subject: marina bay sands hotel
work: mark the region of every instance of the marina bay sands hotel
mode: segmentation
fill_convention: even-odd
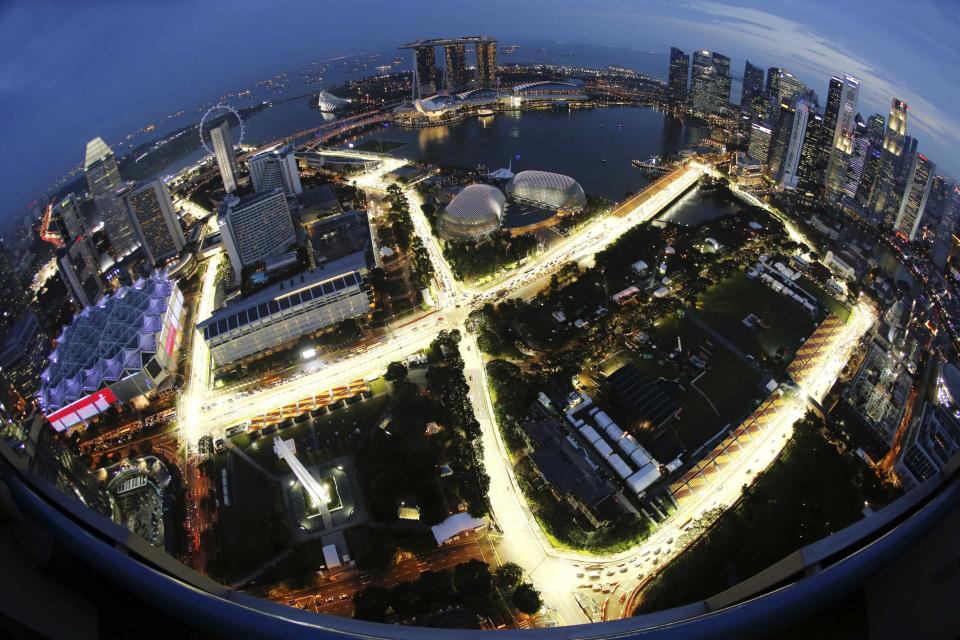
[[[476,83],[479,88],[491,89],[497,86],[497,40],[482,36],[467,36],[458,38],[422,40],[402,45],[398,49],[408,49],[414,51],[413,78],[413,99],[430,96],[442,90],[453,92],[466,88],[471,80],[467,77],[466,50],[468,45],[474,45],[476,56]],[[442,46],[444,50],[445,62],[443,77],[438,79],[436,63],[436,48]]]

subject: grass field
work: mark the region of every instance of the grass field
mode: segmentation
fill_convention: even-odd
[[[674,345],[678,335],[686,352],[697,352],[702,345],[711,353],[705,373],[701,376],[691,375],[677,399],[683,409],[678,420],[670,426],[681,443],[687,450],[694,450],[712,437],[728,424],[736,422],[754,408],[759,396],[757,391],[760,378],[753,370],[731,352],[714,341],[689,319],[673,314],[660,320],[655,327],[655,332],[662,343]]]
[[[801,306],[791,299],[777,293],[759,281],[747,278],[745,274],[739,273],[706,290],[698,299],[697,312],[709,325],[759,361],[775,360],[778,350],[783,349],[781,361],[786,363],[791,361],[796,351],[815,329],[815,321]],[[742,321],[750,314],[760,318],[767,327],[750,329]]]
[[[687,451],[695,450],[715,435],[728,424],[737,422],[753,408],[759,400],[758,386],[761,378],[738,357],[709,337],[704,331],[690,320],[675,313],[659,319],[654,327],[653,340],[660,348],[646,351],[649,359],[628,351],[621,351],[603,363],[600,368],[603,374],[608,375],[624,364],[633,363],[644,375],[673,381],[668,391],[679,403],[681,412],[677,419],[667,423],[663,431],[671,432]],[[686,353],[697,353],[702,345],[710,351],[708,366],[703,374],[685,361],[669,361],[667,355],[676,347],[678,336]],[[659,436],[662,432],[648,434],[649,441]]]

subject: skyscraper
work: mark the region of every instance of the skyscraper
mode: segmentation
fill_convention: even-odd
[[[785,100],[780,102],[776,122],[770,144],[768,159],[767,175],[774,179],[778,179],[790,141],[793,129],[794,109],[793,101]]]
[[[436,79],[436,68],[435,49],[433,45],[427,45],[414,48],[415,64],[414,69],[415,75],[414,80],[414,88],[416,92],[416,97],[420,98],[432,95],[436,92],[437,88]]]
[[[84,170],[88,188],[103,219],[104,229],[112,247],[119,255],[125,255],[136,249],[136,239],[133,227],[117,194],[122,184],[116,159],[113,153],[103,140],[98,137],[88,143],[86,148]]]
[[[27,301],[24,288],[21,284],[15,262],[6,245],[4,240],[0,237],[0,332],[11,325],[22,313],[26,309]]]
[[[764,90],[764,69],[753,65],[747,60],[745,66],[740,102],[741,109],[748,110],[756,112],[759,106],[758,99],[762,101]]]
[[[852,151],[849,157],[843,187],[844,195],[850,198],[855,198],[862,178],[871,144],[867,125],[858,112],[855,118]]]
[[[57,208],[68,238],[74,239],[86,233],[82,214],[78,200],[75,195],[70,194],[58,203]]]
[[[718,113],[722,113],[727,111],[729,107],[731,94],[731,87],[730,58],[721,54],[714,52],[712,58],[714,70],[713,105],[714,112]]]
[[[859,92],[859,80],[852,76],[832,77],[829,84],[827,104],[824,116],[824,146],[829,141],[829,147],[826,151],[826,172],[824,178],[827,199],[837,201],[843,195],[847,168],[847,160],[853,149],[854,120]]]
[[[750,140],[748,150],[748,155],[766,165],[769,157],[770,145],[771,141],[772,131],[769,127],[762,123],[754,122],[751,126]]]
[[[691,82],[690,91],[692,104],[695,110],[702,112],[709,112],[712,106],[712,91],[714,70],[710,51],[702,50],[693,53],[691,75]]]
[[[260,192],[280,188],[289,196],[299,195],[303,192],[293,146],[286,146],[266,150],[253,156],[247,161],[251,182],[255,191]]]
[[[278,188],[273,190],[254,194],[243,198],[229,196],[223,200],[218,211],[218,224],[222,234],[223,243],[232,264],[235,284],[241,284],[243,268],[272,256],[280,254],[297,241],[291,216],[283,190]]]
[[[688,92],[690,57],[681,50],[675,47],[671,47],[668,73],[667,100],[670,105],[675,106],[686,104],[688,97]]]
[[[444,45],[445,59],[445,89],[452,92],[462,89],[466,83],[466,71],[465,54],[466,46],[462,43],[454,43]]]
[[[497,87],[498,64],[497,66],[497,41],[487,40],[485,41],[480,41],[476,43],[477,72],[477,81],[480,87],[488,89]]]
[[[710,114],[720,113],[727,110],[729,104],[731,83],[729,58],[718,53],[703,50],[694,52],[691,77],[691,95],[694,108],[699,111]]]
[[[823,123],[823,116],[813,108],[810,108],[799,161],[797,169],[797,176],[796,187],[798,191],[818,197],[821,195],[820,152],[822,148],[822,137],[828,134]]]
[[[866,123],[867,133],[871,146],[877,149],[882,148],[882,142],[884,134],[885,124],[885,119],[883,115],[879,113],[875,113],[868,117]]]
[[[106,288],[104,280],[100,273],[100,261],[88,237],[82,234],[72,241],[58,252],[57,263],[57,269],[72,299],[78,307],[85,307],[95,304],[103,294]]]
[[[882,215],[885,223],[893,223],[892,217],[897,214],[899,207],[899,198],[896,187],[895,167],[904,151],[908,106],[904,101],[893,98],[884,133],[880,162],[874,182],[869,194],[868,208],[876,214]]]
[[[233,142],[228,121],[224,120],[221,124],[210,131],[211,140],[214,148],[214,153],[226,193],[233,193],[237,188],[237,179],[238,169],[234,152]]]
[[[155,265],[160,261],[177,255],[185,247],[185,238],[179,221],[173,209],[173,204],[166,186],[160,178],[138,186],[126,194],[124,199],[148,260]]]
[[[779,181],[781,185],[787,188],[796,188],[798,180],[797,173],[807,133],[807,125],[813,111],[812,106],[807,99],[800,97],[793,101],[793,115],[788,143],[784,155]]]
[[[772,67],[768,70],[767,85],[767,91],[770,107],[770,118],[776,118],[778,113],[780,104],[785,100],[791,100],[796,93],[807,93],[807,87],[790,73],[785,69],[776,67]]]
[[[895,222],[895,231],[910,240],[914,240],[923,215],[930,190],[935,166],[924,154],[917,153],[913,159],[898,213]]]

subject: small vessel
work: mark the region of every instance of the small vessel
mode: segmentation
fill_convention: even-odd
[[[601,160],[601,164],[602,162],[603,164],[607,163],[607,159],[606,158],[602,158]]]
[[[494,111],[489,108],[481,108],[477,110],[477,115],[480,117],[490,117],[494,115]]]

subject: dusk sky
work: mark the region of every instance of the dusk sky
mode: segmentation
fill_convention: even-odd
[[[314,0],[234,0],[129,2],[121,0],[58,2],[4,0],[0,5],[0,114],[5,149],[0,160],[4,184],[0,222],[21,214],[27,201],[81,160],[86,140],[101,134],[108,142],[172,112],[190,107],[282,69],[293,69],[335,55],[386,50],[401,42],[422,37],[486,33],[506,41],[530,37],[626,47],[665,54],[672,44],[684,49],[709,48],[731,56],[734,75],[741,75],[745,57],[765,68],[776,65],[790,69],[825,99],[829,75],[847,72],[862,79],[859,110],[865,117],[878,110],[885,115],[894,94],[910,104],[909,131],[920,140],[919,146],[944,172],[960,176],[960,81],[960,19],[955,2],[902,2],[895,0],[860,2],[770,0],[765,2],[566,0],[459,2],[424,1],[319,3]]]

